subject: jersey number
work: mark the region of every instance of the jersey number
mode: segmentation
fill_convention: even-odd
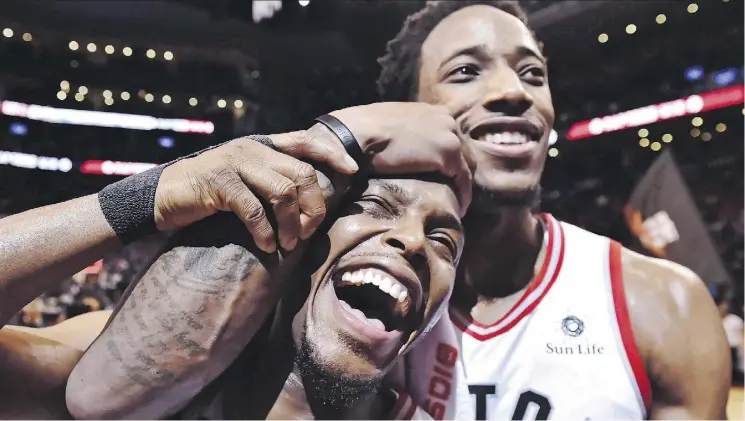
[[[531,403],[537,407],[537,411],[534,420],[539,421],[547,420],[552,408],[551,404],[548,398],[531,390],[528,390],[520,394],[514,411],[511,420],[523,420]],[[476,396],[476,420],[487,420],[487,396],[496,394],[496,385],[469,385],[469,393]]]

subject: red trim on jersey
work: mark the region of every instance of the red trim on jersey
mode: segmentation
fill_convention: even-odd
[[[391,413],[391,419],[396,420],[411,420],[416,411],[417,407],[412,398],[408,394],[400,392],[395,392],[399,394],[398,395],[397,400]]]
[[[391,413],[393,415],[393,419],[397,419],[396,417],[402,409],[409,399],[408,395],[407,395],[403,393],[399,393],[397,399],[397,400]]]
[[[451,307],[450,316],[452,322],[465,333],[480,341],[484,341],[497,336],[511,329],[534,309],[548,292],[558,276],[563,260],[565,246],[564,241],[564,233],[560,223],[548,214],[538,214],[539,218],[544,221],[548,237],[547,252],[540,270],[535,280],[526,290],[517,302],[509,309],[507,313],[495,322],[488,325],[482,324],[476,321],[466,313],[462,312],[455,307]],[[493,331],[482,334],[473,329],[475,327],[483,329],[491,329],[496,327],[514,313],[525,300],[529,297],[531,293],[545,283],[548,277],[548,282],[542,293],[523,309],[520,314],[507,324]],[[549,274],[550,263],[558,253],[558,258],[554,269]],[[554,251],[554,241],[559,241],[558,252]],[[556,229],[559,233],[558,238],[554,233]]]
[[[636,345],[632,330],[630,317],[627,305],[622,273],[621,252],[622,247],[618,242],[610,240],[609,267],[611,287],[617,321],[622,342],[645,407],[648,415],[652,400],[652,393],[651,384],[643,361]]]

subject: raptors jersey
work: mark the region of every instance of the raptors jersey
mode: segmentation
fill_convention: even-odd
[[[635,346],[625,299],[620,260],[621,246],[617,243],[568,224],[559,222],[549,215],[541,215],[547,234],[547,256],[535,280],[522,297],[501,319],[488,326],[471,320],[466,313],[451,308],[450,314],[460,341],[460,354],[477,419],[508,419],[527,420],[572,419],[577,420],[644,419],[651,400],[651,387],[643,363]]]

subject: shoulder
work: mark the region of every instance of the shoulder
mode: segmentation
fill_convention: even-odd
[[[681,265],[665,260],[648,257],[623,248],[620,253],[624,288],[636,345],[643,359],[653,386],[653,396],[654,406],[664,401],[664,405],[685,407],[705,418],[717,413],[721,398],[729,391],[729,350],[717,307],[703,281],[689,269]]]

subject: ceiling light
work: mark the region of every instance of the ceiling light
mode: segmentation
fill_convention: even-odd
[[[4,30],[3,28],[3,35],[8,38],[9,38],[13,36],[13,30],[9,28],[5,28]]]
[[[549,148],[548,153],[549,156],[552,157],[557,157],[559,153],[558,149],[551,147],[553,148]]]
[[[104,90],[103,93],[104,98],[111,98],[112,96],[112,92],[109,90]]]
[[[168,104],[171,102],[171,97],[168,95],[164,95],[162,98],[163,103]]]
[[[70,41],[68,45],[70,50],[74,51],[78,50],[79,46],[77,42],[75,41]]]
[[[649,146],[650,142],[647,138],[642,138],[641,140],[640,138],[639,144],[641,147],[645,147]]]
[[[95,44],[93,43],[88,43],[87,46],[87,50],[90,52],[95,52],[97,48]]]
[[[244,105],[242,100],[239,99],[234,101],[234,107],[237,108],[242,108],[243,106]]]
[[[107,105],[112,105],[114,102],[113,98],[109,97],[107,97],[106,99],[105,97],[104,103]]]
[[[57,97],[59,100],[63,100],[66,99],[67,94],[65,92],[61,91],[57,93]]]
[[[652,142],[650,146],[650,149],[655,152],[660,150],[661,148],[661,144],[658,142]]]
[[[707,141],[711,140],[712,137],[710,133],[706,132],[704,132],[703,134],[702,132],[701,138],[703,141]]]
[[[607,34],[603,33],[598,36],[598,41],[601,43],[605,43],[607,42],[609,38]]]
[[[638,135],[640,138],[643,137],[647,137],[649,134],[648,130],[644,128],[643,128],[638,131]]]
[[[31,34],[29,33],[25,33],[22,35],[22,39],[27,42],[33,41],[32,40],[33,38]]]
[[[670,134],[664,134],[662,137],[662,141],[666,143],[668,143],[672,141],[673,140],[673,136]]]
[[[223,108],[226,107],[226,101],[223,99],[221,99],[217,101],[217,105],[219,108]]]
[[[310,1],[311,0],[298,0],[299,5],[303,7],[305,7],[309,5]]]
[[[658,14],[655,19],[656,23],[661,24],[665,23],[666,21],[666,16],[663,14]]]
[[[192,98],[189,99],[189,104],[192,106],[196,106],[198,102],[197,99],[192,97]]]
[[[81,102],[84,100],[84,94],[80,93],[76,93],[74,97],[76,101]]]
[[[720,133],[724,132],[726,129],[727,128],[725,124],[723,123],[719,123],[715,126],[715,130]]]
[[[173,59],[174,57],[173,53],[169,51],[165,51],[164,54],[164,56],[165,60],[169,60],[169,61]]]
[[[122,50],[123,55],[127,56],[131,56],[133,51],[132,50],[130,47],[124,47]]]
[[[152,102],[154,100],[154,96],[152,94],[148,93],[145,96],[145,100],[148,102]]]
[[[120,96],[122,100],[126,100],[125,101],[130,99],[130,94],[128,92],[124,91],[125,92],[122,92]]]
[[[700,117],[694,117],[691,122],[692,125],[696,127],[700,127],[703,123],[703,119]]]
[[[687,9],[688,13],[692,14],[697,12],[698,10],[698,6],[696,3],[692,3],[688,5]]]
[[[113,54],[115,52],[115,48],[111,45],[106,45],[104,49],[104,51],[108,54]]]
[[[701,133],[699,129],[697,128],[695,128],[690,131],[690,135],[693,137],[698,137]]]
[[[65,80],[64,80],[60,82],[60,88],[65,91],[69,90],[70,86],[69,82]]]
[[[626,33],[629,34],[633,34],[635,33],[637,29],[636,25],[632,24],[630,24],[626,26]]]
[[[156,52],[152,49],[148,49],[146,53],[146,56],[151,59],[155,58],[156,54]]]
[[[79,93],[83,95],[87,94],[88,92],[88,90],[86,86],[80,86],[78,90]]]

